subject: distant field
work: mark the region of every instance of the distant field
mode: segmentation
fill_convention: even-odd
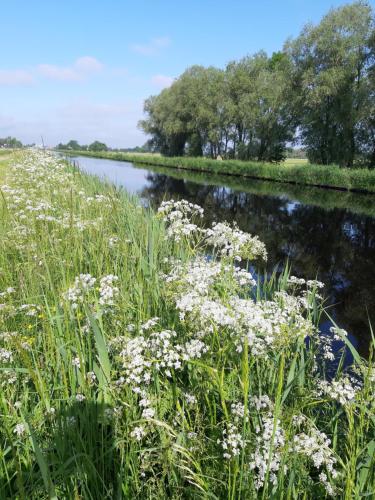
[[[289,166],[308,164],[309,162],[307,158],[302,158],[300,159],[296,158],[288,158],[282,163]]]
[[[143,156],[151,156],[151,157],[155,156],[159,156],[160,158],[161,154],[159,153],[150,153],[152,152],[147,153],[133,152],[134,153],[130,153],[128,154]]]

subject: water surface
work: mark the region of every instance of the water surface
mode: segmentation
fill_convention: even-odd
[[[205,219],[208,224],[214,221],[235,221],[242,230],[258,235],[266,245],[269,256],[267,267],[270,271],[276,266],[282,266],[288,258],[294,275],[308,279],[317,278],[326,284],[325,293],[330,314],[340,326],[349,332],[350,338],[360,352],[366,356],[370,336],[369,327],[369,316],[375,326],[375,196],[355,194],[315,188],[306,188],[234,177],[213,175],[156,167],[139,167],[126,162],[85,157],[73,157],[84,171],[104,177],[141,198],[145,202],[156,208],[164,199],[183,198],[200,205],[205,209]],[[328,331],[330,323],[324,320],[321,326],[323,332]]]

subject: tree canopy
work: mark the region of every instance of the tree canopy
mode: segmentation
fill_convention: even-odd
[[[56,147],[57,150],[65,150],[82,151],[87,150],[99,152],[100,151],[106,151],[109,149],[105,143],[99,141],[95,141],[88,146],[86,145],[80,145],[77,140],[70,140],[67,144],[59,143]]]
[[[199,66],[190,67],[168,88],[146,100],[144,107],[146,118],[138,124],[150,137],[149,144],[155,150],[169,156],[187,155],[235,158],[247,160],[281,161],[292,144],[303,147],[310,161],[323,164],[335,163],[345,166],[357,164],[375,166],[375,44],[374,13],[368,2],[358,1],[328,12],[318,25],[306,25],[297,38],[286,42],[282,50],[269,56],[262,51],[231,62],[223,69]]]
[[[5,138],[0,138],[0,148],[22,148],[23,146],[22,142],[17,139],[9,136]]]
[[[97,151],[95,152],[102,151],[107,151],[108,149],[107,145],[104,143],[99,141],[95,141],[88,146],[88,150],[93,151]]]

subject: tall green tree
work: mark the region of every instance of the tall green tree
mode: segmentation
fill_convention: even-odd
[[[231,102],[231,117],[234,131],[233,136],[234,155],[242,159],[256,159],[260,161],[279,161],[284,158],[287,143],[293,140],[295,128],[295,120],[289,102],[290,87],[289,74],[290,65],[287,55],[280,53],[276,53],[269,59],[265,52],[259,52],[253,56],[244,58],[237,62],[233,62],[228,65],[226,71],[228,86],[228,91]]]
[[[107,151],[108,149],[107,145],[104,143],[99,141],[95,141],[88,146],[88,150],[93,151],[99,152],[100,151]]]
[[[299,117],[301,142],[305,145],[310,161],[324,164],[335,163],[347,166],[352,166],[356,158],[364,153],[367,147],[360,146],[364,138],[363,128],[368,121],[368,107],[373,101],[370,72],[374,59],[374,53],[371,46],[374,30],[373,12],[368,3],[360,1],[330,11],[317,26],[307,25],[297,39],[286,43],[285,52],[291,59],[293,66],[292,81],[297,90],[295,104]]]
[[[280,161],[284,159],[287,148],[294,144],[303,146],[311,162],[323,164],[337,163],[349,167],[359,163],[375,166],[375,42],[374,15],[369,3],[358,1],[329,12],[317,26],[307,25],[296,39],[287,41],[282,52],[276,52],[270,58],[264,51],[229,63],[224,70],[211,67],[191,66],[169,88],[146,100],[144,108],[146,118],[138,124],[150,137],[150,146],[168,156],[190,155],[195,156],[205,155],[264,161]]]
[[[178,99],[176,89],[172,89],[165,89],[157,96],[152,96],[145,101],[144,107],[144,111],[147,115],[147,119],[140,121],[139,126],[144,132],[151,136],[150,145],[153,150],[158,151],[167,156],[183,156],[187,137],[185,121],[180,118],[179,108],[181,104]]]
[[[71,140],[65,145],[65,149],[78,150],[79,150],[82,148],[76,140]]]
[[[151,136],[151,143],[165,155],[179,155],[186,154],[194,156],[205,154],[215,158],[219,155],[273,161],[279,161],[283,156],[287,142],[293,139],[294,125],[287,107],[288,100],[286,92],[289,87],[286,76],[287,55],[280,54],[268,60],[266,53],[260,53],[253,57],[229,64],[225,71],[212,67],[193,66],[185,71],[170,88],[164,90],[157,96],[153,96],[146,100],[144,108],[147,118],[139,123],[140,127]]]

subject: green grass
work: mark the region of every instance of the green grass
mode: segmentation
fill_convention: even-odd
[[[308,159],[306,158],[286,158],[283,164],[289,166],[293,166],[298,165],[296,166],[304,165],[308,165],[309,163]]]
[[[2,163],[8,160],[13,157],[14,152],[11,150],[0,150],[0,162]]]
[[[0,150],[0,182],[2,182],[5,176],[6,171],[6,167],[11,163],[14,157],[13,152],[6,151]]]
[[[81,155],[119,160],[151,165],[198,171],[217,174],[246,177],[279,182],[359,192],[375,193],[375,170],[341,168],[335,165],[324,166],[307,164],[306,160],[294,160],[288,161],[283,164],[272,164],[256,162],[248,162],[236,160],[228,160],[220,161],[204,158],[177,157],[173,158],[151,155],[136,155],[114,152],[104,152],[96,153],[83,151],[73,153]]]
[[[300,185],[295,185],[284,183],[276,183],[269,181],[264,181],[257,179],[248,179],[241,177],[212,174],[187,170],[172,169],[167,167],[161,167],[152,165],[150,168],[153,172],[169,176],[173,178],[179,179],[200,184],[208,183],[210,185],[227,187],[234,190],[262,196],[282,196],[294,201],[298,201],[305,204],[322,208],[326,210],[343,209],[356,213],[373,217],[375,216],[375,205],[372,195],[368,193],[354,193],[349,191],[345,192],[334,190],[330,190]],[[145,167],[134,162],[134,167],[139,168]]]
[[[279,277],[272,275],[252,289],[252,308],[270,305],[285,315],[279,319],[274,309],[271,316],[279,328],[269,349],[261,322],[255,322],[253,333],[263,354],[255,353],[253,340],[211,318],[209,323],[193,309],[181,318],[175,301],[189,291],[193,278],[198,281],[212,264],[201,260],[202,271],[186,274],[195,258],[211,252],[213,264],[220,261],[216,252],[205,243],[199,231],[176,242],[168,225],[150,209],[141,208],[135,198],[67,165],[26,152],[17,156],[20,167],[7,166],[0,193],[0,477],[0,498],[34,500],[56,498],[79,499],[271,499],[326,498],[324,482],[319,476],[324,471],[336,498],[371,498],[375,491],[374,449],[375,445],[374,370],[370,348],[370,359],[365,362],[343,336],[356,361],[356,369],[364,383],[353,399],[340,403],[329,393],[316,393],[318,381],[324,379],[324,363],[316,373],[314,355],[320,353],[319,337],[310,329],[322,313],[315,287],[305,294],[310,307],[297,314],[298,290],[287,282],[288,269]],[[240,287],[232,275],[232,258],[222,254],[219,272],[206,292],[213,304],[230,309],[232,296],[249,304],[249,291]],[[294,436],[316,436],[317,429],[331,439],[330,445],[320,443],[318,448],[328,453],[338,477],[325,464],[315,468],[310,456],[294,451]],[[181,357],[182,367],[159,365],[200,339],[208,349],[198,357]],[[149,382],[138,383],[146,394],[137,395],[127,378],[138,365],[139,354],[148,364]],[[110,275],[119,277],[111,287],[114,300],[101,304],[100,278]],[[87,273],[98,280],[74,299],[76,276]],[[265,465],[262,487],[255,489],[259,470],[251,468],[254,453],[262,453]],[[223,440],[233,429],[233,439],[245,443],[234,453],[224,458]],[[253,398],[267,395],[273,404],[257,409]],[[131,343],[139,344],[141,335],[149,343],[137,353]],[[301,333],[307,327],[312,336],[309,350]],[[133,431],[141,426],[146,434],[137,440]],[[149,418],[142,413],[150,405],[156,413]],[[155,327],[141,326],[157,315]],[[267,446],[256,451],[265,434]],[[173,272],[175,278],[167,280],[164,274]],[[155,348],[151,347],[162,338],[168,338]],[[336,381],[344,377],[340,367]]]

